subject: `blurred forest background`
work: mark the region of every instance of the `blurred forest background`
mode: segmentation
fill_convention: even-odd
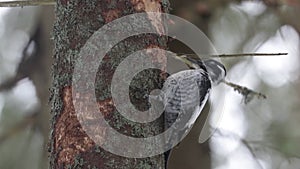
[[[267,100],[255,99],[245,106],[242,96],[222,84],[214,89],[211,98],[211,107],[217,115],[222,110],[222,118],[218,119],[213,115],[210,121],[216,131],[207,144],[206,158],[197,152],[200,129],[193,129],[189,135],[172,155],[170,168],[200,168],[227,169],[295,169],[300,168],[300,85],[299,77],[300,70],[300,45],[299,41],[300,23],[300,0],[254,0],[250,1],[218,0],[171,0],[171,13],[188,20],[199,27],[211,40],[219,53],[237,53],[260,52],[268,53],[287,52],[287,56],[250,57],[221,59],[227,69],[227,79],[233,82],[261,92],[267,95]],[[47,168],[47,148],[50,114],[48,102],[49,98],[51,63],[53,47],[52,33],[54,18],[54,6],[42,6],[38,7],[8,8],[0,7],[0,165],[0,169],[40,169]],[[220,107],[219,102],[225,102]],[[226,96],[221,100],[220,95]]]

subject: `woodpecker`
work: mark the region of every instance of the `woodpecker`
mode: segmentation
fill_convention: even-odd
[[[200,58],[194,58],[186,56],[176,56],[175,58],[185,63],[190,69],[181,71],[171,75],[165,81],[159,97],[164,107],[165,127],[166,130],[171,127],[173,131],[170,138],[166,138],[167,142],[171,142],[170,144],[174,143],[175,139],[178,143],[181,138],[185,136],[189,132],[196,120],[199,116],[208,98],[212,86],[218,85],[226,76],[226,70],[224,66],[219,62],[215,60],[210,59],[204,60],[200,60]],[[170,150],[165,153],[165,164],[167,167],[167,163],[169,156]],[[176,119],[179,120],[179,125],[175,123]]]
[[[185,116],[186,123],[185,128],[179,130],[185,131],[189,130],[192,126],[196,120],[204,106],[207,100],[212,86],[216,86],[225,78],[226,74],[226,70],[223,64],[215,60],[210,59],[202,60],[184,56],[177,56],[176,58],[182,61],[191,69],[178,72],[168,77],[164,83],[161,94],[162,94],[162,101],[164,106],[165,116],[165,129],[171,127],[178,117]]]

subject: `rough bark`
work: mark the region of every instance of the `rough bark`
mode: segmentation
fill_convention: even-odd
[[[56,8],[56,22],[54,28],[55,51],[52,77],[53,81],[51,91],[51,104],[52,120],[50,144],[50,168],[54,169],[67,168],[91,168],[95,169],[132,168],[163,168],[163,159],[162,155],[140,159],[134,159],[118,156],[104,150],[91,139],[88,136],[82,128],[76,116],[72,99],[72,75],[76,58],[80,49],[91,35],[103,25],[113,20],[132,13],[148,11],[166,12],[168,7],[163,5],[166,2],[147,0],[120,0],[91,0],[87,1],[75,0],[58,0]],[[117,112],[113,105],[109,90],[109,85],[116,65],[129,54],[138,50],[156,47],[166,48],[166,38],[150,34],[148,35],[140,35],[129,38],[121,42],[112,49],[105,57],[99,67],[96,79],[96,87],[95,91],[99,108],[105,115],[107,121],[120,132],[137,137],[154,134],[161,132],[163,124],[161,119],[157,120],[151,124],[147,125],[134,124],[123,119]],[[133,91],[132,101],[137,105],[143,105],[139,108],[146,108],[145,100],[141,100],[138,95],[139,91]],[[146,84],[147,89],[159,88],[160,83],[154,80]],[[157,74],[149,72],[145,72],[141,75],[150,77]],[[101,137],[105,138],[105,128],[103,128]],[[159,56],[154,56],[154,60],[159,61]],[[116,123],[117,119],[122,122]]]

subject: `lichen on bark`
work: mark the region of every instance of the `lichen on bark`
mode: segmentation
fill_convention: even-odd
[[[158,12],[168,12],[168,6],[166,2],[147,0],[140,1],[120,0],[91,0],[87,1],[75,0],[58,0],[56,8],[56,21],[53,32],[55,45],[54,58],[52,73],[51,103],[52,121],[50,140],[50,168],[54,169],[63,168],[92,168],[111,169],[116,168],[120,169],[135,168],[163,168],[163,157],[160,155],[142,159],[133,159],[118,156],[104,150],[91,139],[88,136],[82,128],[76,116],[73,104],[72,93],[72,74],[74,70],[74,64],[81,47],[83,46],[89,37],[103,25],[113,20],[132,13],[145,11]],[[124,40],[111,49],[111,50],[105,57],[99,67],[96,79],[96,87],[95,91],[100,111],[105,114],[106,119],[110,125],[123,134],[136,137],[142,137],[156,134],[162,131],[162,123],[162,118],[146,125],[133,123],[125,119],[118,113],[114,107],[111,99],[109,83],[118,64],[129,54],[138,50],[156,47],[166,48],[166,37],[151,34],[134,36]],[[161,75],[155,71],[147,70],[139,74],[136,78],[145,77],[139,81],[150,79],[142,85],[145,88],[137,88],[138,85],[132,82],[131,87],[131,101],[140,109],[147,109],[147,103],[140,96],[140,91],[149,91],[152,89],[161,87],[161,81],[151,77],[158,77]],[[159,32],[160,27],[159,23],[152,23],[150,21],[144,21],[154,25]],[[162,60],[156,56],[152,59],[157,62]]]

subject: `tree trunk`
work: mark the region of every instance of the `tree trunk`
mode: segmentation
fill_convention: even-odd
[[[50,169],[71,168],[111,169],[153,168],[164,168],[164,163],[162,155],[144,158],[129,158],[116,155],[105,150],[85,133],[96,132],[102,140],[106,140],[106,128],[95,128],[99,125],[96,120],[97,114],[88,114],[82,110],[80,114],[88,116],[89,120],[95,122],[89,126],[91,131],[84,130],[76,115],[73,102],[72,91],[72,77],[76,60],[81,49],[92,34],[104,25],[118,18],[137,12],[167,12],[169,6],[164,6],[165,2],[146,0],[137,1],[131,0],[91,0],[87,1],[73,0],[58,0],[56,8],[56,22],[54,28],[54,32],[55,50],[53,68],[53,81],[51,91],[51,104],[52,120],[50,144]],[[163,128],[162,120],[161,118],[148,125],[134,123],[125,119],[118,112],[114,106],[110,92],[110,85],[114,72],[123,59],[130,54],[136,51],[153,47],[166,48],[166,38],[159,35],[159,30],[157,35],[150,34],[133,36],[122,41],[115,46],[106,54],[98,68],[98,72],[96,77],[95,90],[99,113],[100,109],[107,122],[119,132],[134,137],[141,137],[149,135],[154,135],[161,132]],[[148,81],[143,86],[146,90],[137,89],[133,86],[130,90],[132,103],[139,109],[147,109],[147,104],[141,97],[143,91],[150,91],[160,86],[162,83],[152,79],[156,76],[162,76],[154,71],[144,71],[139,74],[139,77],[145,77]],[[160,62],[162,70],[166,61],[161,60],[159,55],[152,57],[153,62]],[[87,99],[94,97],[90,95],[80,96],[80,98]],[[87,61],[90,57],[87,55],[82,57]],[[152,24],[150,18],[147,22]],[[116,35],[106,35],[109,36],[118,36]],[[89,85],[88,81],[85,85]],[[126,143],[124,147],[126,150]]]

